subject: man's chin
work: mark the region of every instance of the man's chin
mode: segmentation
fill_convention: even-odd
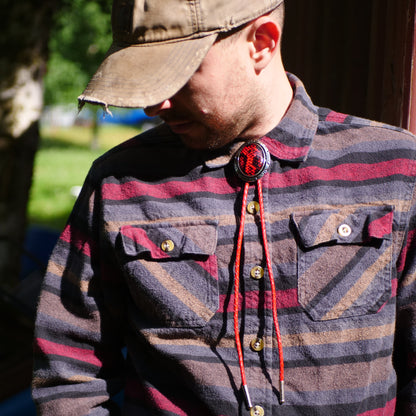
[[[195,122],[181,124],[183,125],[170,125],[171,130],[178,136],[186,147],[198,150],[214,150],[225,146],[229,143],[234,140],[234,136],[230,134],[228,135],[222,134],[217,131],[207,129],[203,124]]]
[[[226,140],[217,136],[213,137],[209,136],[204,136],[202,135],[197,137],[188,135],[179,135],[181,140],[186,147],[197,150],[214,150],[223,147],[233,140]]]

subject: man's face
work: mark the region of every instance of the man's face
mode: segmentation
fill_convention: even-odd
[[[171,98],[159,104],[145,109],[146,114],[153,116],[158,115],[168,124],[173,132],[179,135],[185,145],[192,148],[209,149],[222,147],[236,138],[249,136],[250,127],[256,123],[256,95],[253,80],[253,71],[243,36],[239,36],[234,40],[226,39],[218,42],[213,45],[200,66],[185,86]]]

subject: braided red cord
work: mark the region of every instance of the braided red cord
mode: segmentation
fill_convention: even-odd
[[[241,380],[249,407],[251,407],[251,402],[248,390],[245,371],[243,354],[239,329],[239,302],[240,280],[240,274],[241,256],[243,240],[247,200],[248,196],[249,182],[245,182],[244,188],[238,237],[236,251],[234,287],[234,332],[240,370],[241,376]],[[261,180],[257,180],[262,236],[272,295],[272,307],[273,321],[278,345],[279,361],[280,401],[282,404],[284,401],[284,366],[282,342],[277,313],[277,296],[273,273],[272,264],[268,244],[264,210],[263,191]]]
[[[284,381],[284,368],[283,353],[281,335],[278,322],[277,309],[277,298],[272,266],[268,244],[266,228],[264,215],[264,211],[263,192],[261,180],[257,180],[258,189],[260,210],[261,226],[265,253],[270,282],[272,294],[272,306],[273,320],[278,344],[279,360],[280,364],[279,379],[280,381]]]
[[[246,207],[249,184],[250,183],[246,182],[244,188],[239,232],[236,251],[234,291],[234,329],[235,339],[239,362],[241,377],[242,385],[247,387],[244,365],[243,355],[240,336],[239,333],[239,324],[238,320],[239,312],[239,294],[240,272],[241,255],[243,238],[244,233],[245,215],[245,207]]]

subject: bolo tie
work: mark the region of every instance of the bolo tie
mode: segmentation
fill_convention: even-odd
[[[272,295],[272,311],[274,327],[278,346],[279,360],[279,401],[281,405],[284,401],[284,367],[282,343],[277,314],[277,298],[272,266],[268,245],[264,210],[262,178],[269,168],[270,164],[270,154],[268,149],[263,143],[256,141],[252,141],[242,145],[237,152],[234,159],[234,169],[239,178],[244,181],[243,197],[236,251],[234,274],[234,328],[235,340],[238,357],[242,386],[247,406],[250,410],[254,409],[251,400],[246,379],[243,354],[239,329],[239,307],[240,273],[241,256],[244,233],[245,217],[248,194],[250,184],[255,183],[257,188],[261,227],[261,231],[267,267]]]

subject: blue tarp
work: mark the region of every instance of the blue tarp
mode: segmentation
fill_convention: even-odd
[[[25,241],[25,251],[22,257],[22,265],[21,282],[24,287],[26,283],[26,291],[20,300],[33,312],[38,294],[40,279],[43,275],[47,263],[53,248],[59,236],[60,232],[39,226],[32,226],[28,228]],[[36,416],[36,409],[31,397],[30,387],[0,402],[0,416]],[[123,401],[123,391],[112,399],[120,406]]]
[[[30,389],[26,389],[0,403],[0,416],[36,416],[36,411],[35,406],[31,398],[31,394]]]
[[[107,123],[114,124],[135,125],[139,125],[147,121],[151,122],[154,121],[154,117],[149,117],[144,113],[143,109],[111,109],[112,115],[104,115],[99,111],[97,115],[99,124],[103,124]]]
[[[33,225],[28,228],[26,235],[24,246],[24,252],[21,261],[21,280],[37,269],[42,273],[48,262],[50,254],[58,239],[60,232],[58,231],[40,226]]]

